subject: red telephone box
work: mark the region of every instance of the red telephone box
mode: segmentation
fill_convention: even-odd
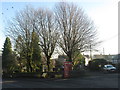
[[[70,72],[72,69],[72,62],[67,61],[65,62],[64,63],[64,77],[66,78],[70,77]]]

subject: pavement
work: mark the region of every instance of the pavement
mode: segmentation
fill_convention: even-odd
[[[32,78],[15,78],[3,79],[2,84],[2,88],[118,88],[118,73],[112,73],[106,74],[95,72],[90,72],[88,76],[75,78],[61,79],[48,79]]]

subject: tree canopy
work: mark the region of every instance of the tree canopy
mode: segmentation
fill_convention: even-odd
[[[7,37],[5,41],[2,55],[2,64],[3,72],[11,72],[14,68],[15,63],[15,59],[14,54],[12,50],[11,42],[9,37]]]
[[[61,2],[57,4],[55,8],[56,21],[57,21],[60,32],[59,30],[60,37],[59,40],[59,45],[63,50],[65,52],[69,59],[69,61],[73,61],[73,57],[74,53],[75,52],[79,50],[81,52],[83,52],[89,49],[90,47],[90,45],[95,46],[97,44],[95,39],[96,37],[96,31],[95,26],[92,20],[90,19],[89,18],[85,13],[83,9],[78,7],[78,6],[72,3]]]
[[[56,46],[62,49],[67,56],[69,61],[73,62],[73,61],[76,56],[74,56],[77,50],[80,53],[85,51],[89,49],[92,44],[92,46],[96,46],[97,42],[96,41],[96,31],[95,26],[92,20],[85,14],[83,9],[72,3],[61,2],[57,4],[56,5],[54,11],[53,11],[49,9],[38,8],[36,9],[30,6],[25,6],[27,7],[15,14],[17,15],[10,21],[9,20],[9,25],[7,29],[7,35],[11,37],[11,38],[14,42],[16,51],[18,55],[20,63],[21,64],[22,60],[24,60],[24,64],[27,69],[27,72],[33,72],[35,68],[41,64],[41,51],[44,55],[46,60],[47,68],[48,66],[48,71],[50,71],[50,59],[53,54],[55,50]],[[22,64],[21,66],[20,64],[21,68],[22,68]]]

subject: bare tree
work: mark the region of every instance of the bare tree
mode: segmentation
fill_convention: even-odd
[[[49,72],[50,70],[50,66],[49,68],[50,60],[50,59],[55,49],[57,41],[59,37],[59,35],[57,31],[58,26],[57,28],[56,24],[57,25],[55,21],[55,17],[53,13],[49,10],[47,10],[39,9],[37,12],[37,17],[36,15],[37,19],[35,20],[37,20],[35,25],[36,29],[37,33],[38,32],[40,40],[40,43],[39,43],[46,57],[48,69]]]
[[[18,13],[17,14],[14,20],[14,21],[11,22],[8,29],[8,35],[11,36],[11,37],[15,42],[19,35],[20,37],[21,35],[22,45],[24,48],[24,52],[26,56],[27,61],[30,71],[32,71],[31,62],[31,54],[32,56],[31,52],[32,52],[31,47],[32,45],[31,46],[32,40],[32,33],[33,31],[37,32],[38,35],[40,40],[40,43],[39,43],[46,57],[48,69],[48,71],[50,70],[49,66],[50,62],[51,55],[52,55],[56,46],[56,45],[59,35],[57,31],[57,25],[55,21],[55,17],[53,13],[49,10],[41,9],[42,8],[36,9],[35,9],[31,7],[27,6],[24,10]]]
[[[74,52],[78,51],[83,52],[89,49],[91,44],[92,45],[95,46],[96,44],[95,40],[96,34],[95,25],[94,27],[93,21],[89,19],[87,15],[85,14],[83,10],[76,5],[72,3],[69,3],[61,2],[56,5],[55,10],[56,20],[59,26],[60,36],[59,43],[60,47],[61,47],[68,57],[69,61],[72,61],[73,59]]]
[[[22,43],[20,44],[18,45],[20,45],[20,49],[22,48],[23,51],[21,52],[24,53],[24,56],[27,62],[27,70],[28,72],[32,72],[31,59],[31,47],[32,33],[34,29],[33,25],[34,26],[35,11],[34,8],[27,6],[25,6],[27,7],[23,10],[17,13],[15,18],[12,19],[12,21],[9,21],[9,25],[7,29],[7,35],[11,37],[13,39],[14,43],[17,43],[17,40],[20,36],[21,40],[18,40]],[[18,49],[19,48],[15,49],[18,50]]]

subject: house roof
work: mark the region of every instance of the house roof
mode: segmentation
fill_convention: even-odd
[[[84,57],[89,58],[90,58],[89,55],[84,55]]]
[[[107,60],[113,59],[111,60],[116,60],[120,59],[120,55],[118,54],[114,55],[94,55],[95,58],[103,58]]]

